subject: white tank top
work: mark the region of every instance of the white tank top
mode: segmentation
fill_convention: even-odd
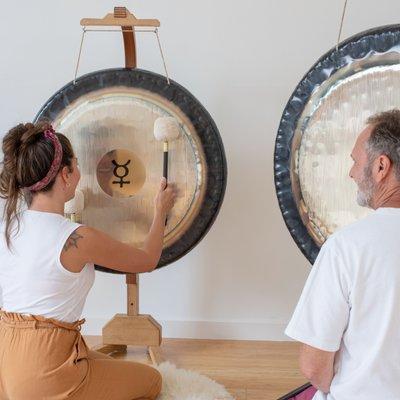
[[[61,251],[69,235],[82,224],[72,222],[59,214],[32,210],[23,210],[20,215],[20,229],[17,235],[11,234],[11,252],[7,247],[4,234],[5,228],[5,221],[1,223],[0,238],[0,284],[2,295],[2,307],[5,311],[44,316],[67,322],[73,322],[79,319],[89,291],[93,284],[95,276],[94,263],[87,263],[80,273],[71,272],[64,268],[60,260]]]

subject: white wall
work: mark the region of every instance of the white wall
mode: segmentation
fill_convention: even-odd
[[[282,331],[290,316],[309,271],[309,265],[292,240],[279,211],[273,183],[273,152],[276,133],[282,111],[292,91],[303,75],[318,58],[335,44],[343,1],[249,0],[243,2],[228,0],[157,0],[121,1],[117,5],[126,6],[140,18],[159,18],[162,23],[160,32],[172,78],[187,88],[204,104],[215,120],[222,136],[228,160],[229,178],[225,201],[218,219],[207,236],[188,256],[172,265],[150,274],[141,276],[141,312],[151,314],[163,323],[165,337],[201,337],[255,339],[283,339]],[[42,104],[59,88],[72,79],[80,38],[79,20],[83,17],[101,17],[112,10],[114,2],[107,0],[63,1],[37,0],[33,2],[23,1],[3,2],[0,13],[0,131],[2,135],[17,122],[32,120]],[[123,276],[98,273],[96,282],[88,298],[83,315],[87,318],[86,333],[98,334],[105,321],[125,309],[125,285]],[[344,37],[375,26],[398,22],[400,6],[397,1],[350,0],[343,33]],[[89,33],[85,44],[80,74],[108,67],[122,66],[123,61],[122,42],[119,34]],[[162,73],[162,66],[155,40],[151,35],[138,34],[139,67]]]

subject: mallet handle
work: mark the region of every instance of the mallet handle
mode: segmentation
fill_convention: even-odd
[[[168,182],[168,142],[164,142],[164,146],[163,161],[163,177],[165,177]]]
[[[167,181],[168,184],[168,143],[166,140],[164,143],[163,162],[163,176]],[[168,221],[168,217],[167,215],[165,222],[165,226],[167,225]]]

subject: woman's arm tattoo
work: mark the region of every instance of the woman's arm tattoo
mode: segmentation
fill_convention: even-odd
[[[73,232],[68,238],[64,245],[63,250],[63,251],[67,251],[69,248],[74,247],[78,248],[78,240],[84,237],[75,232]]]

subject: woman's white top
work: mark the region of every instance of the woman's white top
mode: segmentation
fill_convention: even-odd
[[[32,210],[24,210],[20,215],[20,228],[17,235],[11,234],[11,252],[7,247],[5,239],[5,221],[1,222],[0,237],[0,286],[2,294],[2,300],[0,304],[5,311],[42,316],[68,322],[74,322],[80,319],[87,295],[94,282],[95,274],[94,263],[87,263],[80,273],[69,272],[61,263],[60,256],[64,245],[69,236],[82,224],[72,222],[59,214]],[[13,229],[17,228],[15,222]]]

